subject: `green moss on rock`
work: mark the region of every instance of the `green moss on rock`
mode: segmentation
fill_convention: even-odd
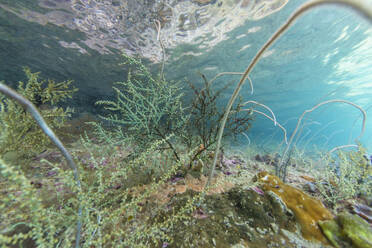
[[[352,247],[359,248],[367,248],[372,247],[372,229],[367,222],[360,217],[346,212],[342,212],[335,219],[321,222],[319,224],[322,230],[325,235],[335,247],[343,247],[352,245]]]

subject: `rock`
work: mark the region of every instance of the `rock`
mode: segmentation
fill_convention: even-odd
[[[270,226],[272,230],[275,234],[279,232],[279,228],[278,225],[277,225],[274,223],[270,223]]]
[[[343,212],[336,216],[333,220],[321,221],[320,220],[319,225],[326,236],[335,247],[346,247],[350,246],[358,248],[368,248],[372,247],[372,229],[369,224],[360,217],[358,215],[354,215],[347,212]]]
[[[338,215],[336,221],[337,219],[338,224],[342,227],[343,233],[344,234],[352,241],[353,246],[357,247],[358,248],[368,248],[372,247],[372,230],[371,228],[366,221],[365,221],[360,217],[359,216],[350,214],[345,212]]]
[[[316,181],[315,178],[314,178],[310,176],[304,175],[300,175],[301,178],[309,182],[315,182]]]
[[[346,246],[347,245],[342,239],[342,235],[341,230],[339,226],[336,221],[332,220],[329,220],[325,221],[321,221],[318,223],[322,230],[322,231],[324,234],[326,236],[333,246],[337,247],[337,248]]]
[[[265,162],[266,164],[276,166],[279,162],[279,155],[277,154],[276,153],[274,157],[268,154],[266,154],[262,156],[258,154],[255,156],[255,160],[261,162]]]
[[[352,211],[356,214],[357,214],[371,224],[372,224],[372,208],[366,205],[358,203],[356,203],[351,205]]]
[[[268,191],[267,194],[268,197],[272,203],[275,208],[276,209],[277,209],[280,214],[288,216],[294,216],[293,212],[289,209],[288,209],[286,205],[283,201],[278,195],[271,191]]]
[[[308,192],[312,193],[316,193],[317,192],[317,188],[316,185],[312,182],[308,182],[304,185],[304,189]]]
[[[322,203],[318,200],[310,196],[298,189],[285,184],[277,177],[266,172],[259,172],[255,179],[263,184],[262,186],[263,190],[268,192],[270,191],[276,194],[294,214],[297,221],[301,226],[301,230],[304,238],[309,240],[314,239],[318,240],[325,244],[329,244],[328,240],[324,236],[318,226],[316,222],[323,220],[328,220],[333,219],[332,213],[324,207]]]
[[[264,158],[262,157],[258,154],[255,156],[255,160],[259,162],[264,162]]]

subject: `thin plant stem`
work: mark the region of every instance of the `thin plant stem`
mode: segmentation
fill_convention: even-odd
[[[157,29],[157,40],[159,41],[162,51],[162,63],[161,67],[160,78],[163,80],[165,80],[164,75],[165,57],[165,50],[164,45],[160,37],[161,29],[161,24],[159,20],[155,20],[155,25]]]
[[[299,7],[292,15],[269,39],[261,48],[252,60],[246,70],[242,76],[233,93],[226,107],[225,112],[220,125],[217,137],[217,141],[216,150],[214,154],[214,158],[211,171],[207,181],[205,185],[206,188],[209,187],[217,162],[218,157],[221,146],[221,142],[223,133],[226,123],[228,117],[233,104],[238,96],[238,94],[247,77],[268,47],[269,47],[291,26],[296,19],[306,12],[315,7],[327,4],[341,5],[353,8],[358,14],[366,18],[372,23],[372,8],[368,4],[358,0],[314,0]]]
[[[311,141],[312,140],[319,134],[323,131],[329,126],[334,123],[336,122],[334,121],[332,121],[330,122],[325,125],[310,137],[304,144],[303,149],[305,150],[307,146]]]
[[[245,136],[248,141],[248,145],[252,144],[251,143],[251,141],[249,137],[246,133],[243,132],[242,134]]]
[[[24,109],[28,111],[42,130],[58,148],[66,159],[69,166],[73,171],[74,178],[77,184],[78,191],[81,191],[81,184],[79,178],[79,172],[75,163],[72,157],[68,151],[53,131],[49,127],[35,106],[28,100],[18,93],[2,83],[0,83],[0,92],[19,103]],[[75,247],[77,248],[79,247],[81,231],[81,221],[82,209],[79,205],[78,215],[77,230],[75,243]]]
[[[328,144],[331,139],[332,141],[332,138],[336,135],[345,131],[344,129],[339,129],[341,130],[337,130],[333,132],[327,137],[327,141],[323,144],[323,148],[326,149]]]
[[[285,150],[284,150],[280,164],[277,167],[276,172],[277,176],[281,176],[285,177],[285,175],[280,175],[284,168],[284,162],[293,140],[301,124],[301,122],[304,117],[307,113],[309,113],[326,104],[337,102],[345,103],[350,105],[360,110],[363,115],[363,120],[362,127],[360,135],[355,139],[358,140],[362,137],[365,129],[366,117],[366,112],[359,106],[353,103],[346,100],[336,99],[334,100],[330,100],[322,102],[316,105],[312,108],[304,111],[298,120],[296,127],[292,134]]]
[[[208,86],[214,82],[212,81],[214,81],[219,77],[225,75],[242,75],[245,73],[241,72],[220,72],[222,73],[218,73],[213,79],[209,81]],[[251,89],[251,95],[253,94],[254,90],[252,81],[248,75],[247,78],[249,81]]]
[[[273,111],[268,106],[258,102],[251,100],[246,102],[245,102],[240,106],[244,106],[250,103],[251,103],[261,106],[265,108],[272,114],[273,118],[274,126],[278,125],[277,124],[276,117]]]
[[[283,130],[284,135],[284,139],[283,139],[286,144],[288,144],[287,137],[287,132],[285,128],[280,124],[277,122],[276,121],[277,126]],[[275,123],[274,119],[266,114],[260,111],[254,110],[248,110],[262,115],[269,119]],[[245,110],[240,110],[243,111]]]
[[[352,144],[348,144],[350,145],[346,145],[338,146],[330,150],[329,153],[330,154],[337,150],[346,148],[353,147],[358,148],[358,145]]]
[[[354,127],[358,120],[359,120],[360,116],[357,116],[359,117],[355,119],[350,130],[349,136],[348,143],[351,143],[352,136],[352,132]],[[372,105],[368,105],[370,106],[366,108],[365,111],[368,112],[369,110],[372,106]]]

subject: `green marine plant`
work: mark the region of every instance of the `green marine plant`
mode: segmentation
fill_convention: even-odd
[[[174,224],[176,220],[169,219],[165,219],[163,223],[154,222],[150,223],[147,220],[149,215],[156,216],[157,212],[161,210],[162,206],[152,205],[150,209],[147,202],[175,173],[186,157],[182,156],[180,161],[168,160],[166,165],[167,169],[156,178],[151,178],[150,182],[146,184],[137,184],[139,178],[138,169],[145,171],[152,167],[157,166],[158,161],[154,159],[154,155],[159,147],[163,145],[166,141],[162,140],[152,143],[150,147],[135,158],[130,160],[124,160],[123,150],[113,149],[114,145],[106,143],[105,147],[110,149],[102,149],[102,143],[98,144],[94,143],[86,136],[81,139],[84,150],[80,151],[84,153],[88,152],[88,157],[82,161],[83,173],[82,178],[83,186],[86,190],[83,197],[88,205],[83,209],[87,209],[83,219],[83,222],[86,227],[83,231],[85,235],[85,246],[122,247],[148,247],[149,244],[154,244],[162,240],[170,240],[167,234],[168,229],[163,228],[169,220]],[[174,216],[178,216],[181,214],[176,212]]]
[[[322,161],[324,163],[315,175],[317,177],[316,184],[321,196],[330,207],[337,209],[340,203],[346,200],[355,198],[363,195],[372,196],[372,168],[371,161],[366,156],[366,149],[359,145],[357,151],[348,151],[338,150],[337,155],[329,154],[324,155]]]
[[[226,123],[232,107],[242,87],[249,75],[252,70],[267,49],[292,25],[295,20],[308,11],[314,8],[322,5],[331,4],[339,5],[353,8],[358,14],[365,17],[370,21],[372,21],[372,10],[369,5],[361,1],[351,0],[315,0],[304,4],[297,9],[287,20],[282,26],[277,29],[277,30],[260,49],[251,61],[247,68],[244,72],[234,91],[231,96],[229,101],[225,109],[224,115],[221,121],[219,128],[216,147],[216,152],[215,152],[211,171],[207,182],[205,187],[208,187],[210,183],[213,176],[214,170],[216,166],[219,155],[219,151],[221,146],[221,142]]]
[[[47,136],[42,131],[29,113],[13,99],[6,98],[0,94],[0,155],[10,151],[16,151],[27,156],[43,151],[51,142]],[[58,129],[65,126],[65,122],[72,112],[72,109],[68,108],[64,109],[55,105],[71,97],[78,90],[70,86],[72,81],[65,81],[57,83],[52,80],[40,80],[39,73],[32,73],[29,68],[23,68],[28,80],[27,83],[19,82],[17,92],[29,100],[34,105],[40,109],[41,114],[49,126],[53,129]]]
[[[176,214],[160,223],[156,222],[151,225],[144,223],[139,219],[133,223],[132,219],[139,214],[141,202],[172,176],[182,161],[178,163],[173,163],[165,173],[138,197],[129,196],[130,188],[124,185],[118,187],[118,183],[123,183],[131,174],[131,169],[138,168],[141,164],[148,165],[154,160],[150,156],[161,143],[153,143],[151,148],[129,164],[124,165],[121,159],[121,153],[108,154],[116,149],[106,149],[102,151],[101,147],[92,143],[86,138],[82,140],[83,145],[90,155],[89,164],[93,165],[94,173],[90,173],[89,168],[81,168],[84,163],[79,164],[80,174],[71,156],[45,122],[43,118],[32,103],[5,85],[0,84],[0,92],[15,100],[30,113],[37,123],[58,147],[66,158],[69,165],[73,169],[73,173],[47,161],[40,161],[47,164],[51,170],[46,174],[58,174],[55,178],[43,179],[43,184],[36,184],[21,169],[17,170],[15,166],[11,166],[0,160],[0,182],[3,196],[0,201],[0,216],[2,220],[0,224],[0,245],[5,248],[9,245],[36,245],[40,247],[51,247],[58,246],[71,247],[75,237],[75,247],[80,247],[80,236],[84,237],[83,247],[94,245],[105,246],[122,245],[132,247],[147,247],[148,242],[159,242],[159,236],[170,241],[164,231],[165,224],[170,229],[177,221],[189,218],[185,213],[194,210],[194,203],[199,200],[195,197]],[[125,230],[135,227],[137,231],[134,235],[126,236]],[[76,205],[80,205],[78,215],[74,214]],[[53,193],[53,185],[63,185],[62,190],[56,187]],[[124,228],[112,232],[119,225]],[[70,193],[78,191],[77,198]],[[112,207],[124,201],[118,208]],[[78,221],[77,232],[74,225]],[[104,158],[110,157],[112,161],[108,161]],[[124,190],[117,191],[120,187]]]
[[[0,180],[2,197],[0,199],[0,247],[24,246],[39,247],[72,247],[74,242],[76,247],[159,247],[163,242],[172,243],[172,231],[179,221],[185,221],[190,219],[197,203],[201,201],[201,194],[190,197],[187,202],[176,209],[168,210],[165,206],[170,203],[163,203],[164,198],[168,198],[167,191],[161,192],[176,172],[189,158],[188,154],[182,155],[179,163],[173,159],[167,161],[167,170],[149,183],[137,185],[132,183],[138,177],[137,168],[158,166],[154,154],[165,140],[154,142],[151,147],[130,161],[124,160],[125,151],[105,142],[103,150],[102,143],[95,143],[85,135],[81,140],[81,144],[78,149],[74,149],[74,157],[80,158],[77,164],[80,179],[79,184],[80,190],[75,194],[76,187],[73,173],[60,166],[60,162],[50,162],[46,160],[36,161],[43,169],[43,174],[50,175],[42,179],[42,183],[38,186],[31,182],[35,180],[21,170],[16,170],[15,166],[7,164],[0,160]],[[75,227],[75,221],[79,221],[77,233]],[[78,205],[80,209],[78,216],[75,209]]]
[[[55,221],[52,215],[44,216],[49,212],[45,212],[41,202],[36,196],[36,192],[31,187],[31,183],[22,172],[16,171],[10,166],[6,165],[0,158],[0,182],[8,192],[4,192],[8,197],[3,197],[0,206],[2,220],[14,219],[16,223],[11,223],[10,229],[4,228],[0,234],[0,244],[4,244],[9,243],[14,244],[18,243],[19,239],[23,240],[29,238],[36,238],[37,242],[44,243],[45,236],[42,232],[46,230],[40,225],[32,225],[32,229],[25,234],[21,232],[11,237],[4,235],[20,225],[28,227],[28,223],[30,219],[39,224],[41,222],[50,221],[50,217]],[[69,166],[73,171],[73,180],[68,181],[71,183],[73,181],[76,183],[77,191],[81,191],[81,184],[79,178],[79,171],[70,154],[59,139],[50,128],[34,105],[28,100],[16,92],[0,82],[0,92],[20,104],[25,111],[28,111],[39,127],[58,148],[66,159]],[[76,233],[75,248],[79,247],[80,240],[81,224],[80,217],[82,213],[82,209],[80,205],[78,212],[77,229]],[[54,240],[53,235],[54,225],[52,224],[47,238]],[[23,208],[31,210],[31,215],[25,217],[25,213]],[[32,213],[34,210],[36,214]],[[19,212],[15,211],[16,208]]]
[[[181,132],[188,117],[184,113],[184,109],[181,102],[182,95],[180,85],[172,82],[167,81],[162,78],[156,79],[152,76],[149,70],[144,66],[140,60],[123,54],[125,60],[124,64],[130,65],[128,76],[126,82],[117,82],[113,88],[116,94],[116,101],[105,100],[99,101],[95,104],[102,105],[113,114],[106,116],[100,116],[105,120],[120,126],[127,127],[127,137],[134,137],[138,151],[142,151],[149,147],[153,142],[160,140],[166,140],[163,148],[172,150],[175,157],[179,162],[180,157],[172,140],[166,139],[171,133],[176,135]]]

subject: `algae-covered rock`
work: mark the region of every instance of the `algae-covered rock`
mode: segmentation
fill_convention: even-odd
[[[169,242],[168,248],[179,247],[196,247],[211,248],[216,247],[220,248],[241,247],[259,248],[266,247],[268,243],[272,243],[272,247],[279,247],[285,243],[285,247],[291,248],[296,246],[288,241],[281,231],[285,229],[296,235],[297,226],[293,216],[277,210],[277,206],[273,202],[271,198],[266,195],[261,195],[252,190],[239,187],[235,187],[225,192],[206,195],[203,203],[194,210],[188,214],[189,218],[179,222],[167,234],[172,242]],[[173,197],[169,203],[169,208],[165,208],[159,216],[158,221],[162,222],[174,213],[178,212],[190,198],[194,197],[197,192],[188,190],[182,194],[178,194]]]
[[[328,239],[330,241],[332,245],[338,248],[344,247],[346,245],[340,245],[346,242],[343,239],[342,231],[338,224],[335,220],[327,220],[325,221],[319,221],[319,223],[318,223],[321,228],[323,233]]]
[[[335,247],[347,247],[351,245],[356,248],[367,248],[372,247],[372,229],[367,222],[360,217],[346,212],[339,214],[336,218],[332,220],[324,221],[319,222],[320,227],[325,235]]]
[[[337,221],[342,228],[342,230],[343,234],[349,238],[352,242],[353,246],[359,248],[368,248],[372,247],[372,228],[370,227],[366,221],[365,221],[360,217],[359,216],[348,213],[342,213],[337,216]]]
[[[317,224],[318,221],[325,220],[333,219],[332,213],[324,207],[322,203],[318,200],[308,195],[302,191],[296,188],[290,186],[282,182],[278,177],[271,175],[266,172],[259,172],[256,178],[262,185],[263,190],[267,193],[272,192],[276,194],[294,214],[297,221],[301,226],[301,229],[303,237],[308,240],[315,239],[325,244],[329,244],[327,240],[322,233]]]

